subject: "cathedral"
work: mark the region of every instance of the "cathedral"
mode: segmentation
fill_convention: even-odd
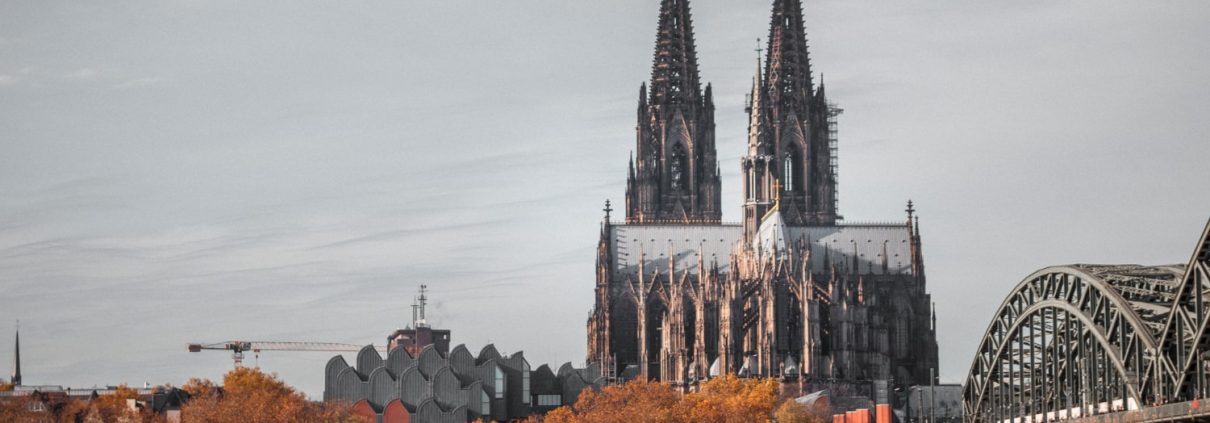
[[[840,111],[827,98],[823,81],[814,82],[800,0],[775,0],[763,63],[758,59],[747,107],[749,118],[747,151],[742,160],[742,223],[722,222],[721,185],[714,122],[715,102],[710,84],[702,85],[688,0],[662,0],[650,85],[644,84],[639,91],[635,148],[629,164],[623,221],[613,222],[607,201],[598,246],[594,306],[587,323],[587,363],[600,364],[609,378],[635,377],[666,382],[690,390],[698,381],[724,374],[795,381],[886,382],[898,387],[929,383],[930,371],[938,366],[935,319],[925,280],[919,222],[909,201],[906,221],[882,224],[845,224],[837,209],[836,116]]]

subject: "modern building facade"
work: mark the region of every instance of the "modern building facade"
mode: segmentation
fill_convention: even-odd
[[[356,412],[373,417],[380,423],[425,422],[512,421],[547,412],[559,406],[573,404],[584,389],[600,389],[606,383],[598,364],[576,369],[568,362],[555,371],[545,364],[534,370],[521,351],[505,356],[489,343],[476,356],[463,344],[449,350],[450,330],[432,329],[424,319],[425,293],[423,285],[414,309],[412,326],[394,331],[388,338],[388,353],[384,358],[373,345],[367,345],[359,351],[352,367],[341,354],[330,358],[325,369],[324,400],[352,402]]]
[[[594,307],[587,323],[588,362],[600,365],[608,378],[627,374],[670,382],[688,389],[697,381],[723,373],[814,381],[888,380],[896,386],[926,384],[937,359],[933,310],[926,286],[919,222],[910,201],[903,223],[845,224],[837,202],[836,116],[841,112],[826,96],[823,81],[814,82],[800,0],[775,0],[763,64],[758,60],[747,107],[749,118],[747,150],[740,162],[743,188],[742,223],[722,223],[719,194],[721,182],[715,142],[714,101],[711,85],[701,85],[688,0],[662,0],[650,86],[642,85],[638,99],[635,155],[630,159],[623,222],[613,222],[608,201],[598,243]]]
[[[404,348],[395,348],[383,359],[373,346],[368,346],[358,353],[355,365],[351,366],[339,355],[332,358],[326,366],[324,400],[354,402],[361,410],[372,410],[382,422],[412,421],[460,423],[479,419],[501,421],[522,419],[536,413],[544,413],[556,407],[574,403],[583,389],[600,388],[605,384],[598,366],[576,369],[566,363],[556,372],[546,365],[533,370],[521,351],[505,357],[492,344],[485,347],[475,356],[463,345],[458,345],[447,355],[443,355],[432,345],[427,345],[414,357]]]

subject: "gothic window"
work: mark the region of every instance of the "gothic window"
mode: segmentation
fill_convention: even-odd
[[[671,182],[671,189],[675,192],[688,190],[688,164],[685,150],[682,144],[676,143],[673,147],[669,167],[669,171]]]
[[[784,190],[788,192],[803,187],[802,157],[798,150],[797,146],[792,143],[788,145],[784,160],[783,178],[785,179]]]

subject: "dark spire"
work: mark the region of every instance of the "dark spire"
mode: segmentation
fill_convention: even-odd
[[[629,160],[629,166],[628,181],[633,181],[635,178],[635,169],[634,156],[632,151]]]
[[[691,222],[717,223],[721,221],[720,184],[714,170],[717,166],[717,154],[715,150],[713,89],[707,85],[704,91],[700,80],[688,0],[662,0],[654,54],[651,80],[647,90],[640,94],[636,130],[636,153],[633,176],[628,181],[626,207],[628,223]]]
[[[694,103],[701,99],[701,88],[689,5],[687,0],[662,0],[653,65],[651,88],[651,103],[656,104]]]
[[[775,0],[773,8],[768,46],[768,54],[766,66],[766,81],[772,94],[780,101],[788,101],[805,100],[813,94],[811,69],[801,3],[800,0]]]
[[[20,367],[20,357],[19,334],[19,328],[18,328],[15,335],[14,352],[14,357],[13,374],[12,372],[10,383],[16,386],[22,386],[22,379]]]

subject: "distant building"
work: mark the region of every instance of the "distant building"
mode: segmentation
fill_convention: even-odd
[[[115,386],[84,388],[67,388],[57,385],[24,385],[22,381],[20,355],[19,329],[15,337],[14,350],[14,361],[11,382],[14,386],[12,391],[0,391],[0,401],[28,400],[27,411],[52,415],[72,401],[92,401],[98,397],[116,392],[119,388]],[[149,410],[165,416],[169,422],[180,422],[180,408],[189,398],[189,394],[177,388],[169,386],[161,386],[153,387],[149,385],[141,389],[132,388],[138,397],[127,402],[130,409],[136,411]]]
[[[934,386],[914,386],[909,389],[906,404],[903,408],[907,423],[957,423],[963,421],[962,392],[962,386],[958,384],[941,384]]]
[[[598,364],[577,370],[568,362],[555,371],[545,365],[533,369],[521,351],[505,357],[490,343],[475,356],[462,344],[449,350],[450,331],[430,329],[423,319],[424,299],[422,291],[412,328],[397,330],[388,337],[389,352],[384,359],[373,345],[363,347],[352,366],[340,354],[329,360],[325,369],[324,401],[353,402],[355,411],[385,423],[416,421],[429,422],[466,422],[478,419],[504,421],[526,418],[532,414],[542,414],[560,406],[574,403],[585,388],[600,389],[606,384]]]
[[[444,355],[449,355],[450,338],[451,334],[450,330],[433,329],[428,326],[424,315],[424,311],[427,301],[426,290],[428,285],[420,285],[420,295],[416,298],[416,302],[413,306],[413,328],[398,329],[387,337],[388,351],[393,350],[397,347],[404,347],[412,356],[417,356],[426,345],[433,345],[437,351]]]
[[[111,386],[99,388],[66,388],[54,385],[30,386],[23,385],[12,391],[0,392],[0,401],[23,400],[30,400],[27,404],[27,411],[38,413],[45,413],[49,416],[55,415],[70,403],[76,401],[85,401],[90,402],[101,396],[115,393],[119,387]],[[136,393],[136,398],[128,400],[127,405],[131,411],[150,411],[164,416],[168,422],[180,422],[181,408],[190,398],[188,393],[175,387],[163,386],[137,389],[132,388]]]

